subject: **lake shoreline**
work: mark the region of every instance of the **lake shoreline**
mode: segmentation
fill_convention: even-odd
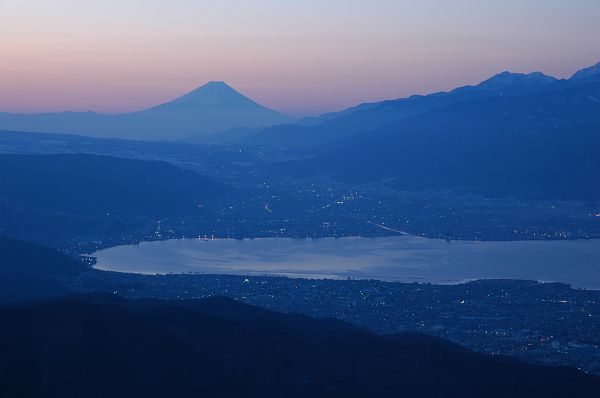
[[[210,239],[187,238],[144,242],[133,245],[118,246],[94,252],[90,255],[98,260],[93,269],[150,275],[159,274],[218,274],[260,276],[282,276],[296,278],[373,280],[443,284],[457,284],[472,280],[495,279],[529,280],[564,283],[578,288],[600,289],[600,240],[513,241],[503,242],[468,241],[450,241],[412,236],[396,236],[380,238],[366,238],[362,237],[302,239],[288,238]]]

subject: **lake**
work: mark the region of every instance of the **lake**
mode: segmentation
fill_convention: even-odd
[[[175,239],[112,247],[92,253],[97,259],[95,269],[146,274],[189,273],[255,275],[276,275],[307,278],[368,279],[408,282],[427,282],[441,284],[454,284],[476,279],[524,279],[548,282],[564,282],[580,288],[600,289],[600,240],[524,241],[483,242],[479,241],[449,241],[409,236],[378,238],[331,238],[309,239],[271,238],[228,240]]]

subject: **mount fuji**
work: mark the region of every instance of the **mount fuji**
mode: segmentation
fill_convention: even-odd
[[[31,114],[0,113],[0,129],[5,130],[56,133],[66,133],[105,138],[116,138],[158,140],[176,140],[193,135],[211,134],[234,128],[255,128],[290,122],[291,118],[261,105],[241,94],[222,81],[212,81],[169,102],[136,112],[112,115],[89,112],[70,112]]]

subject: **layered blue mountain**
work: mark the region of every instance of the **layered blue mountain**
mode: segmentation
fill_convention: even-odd
[[[137,112],[113,115],[102,114],[91,112],[74,112],[31,114],[0,113],[0,129],[19,131],[30,131],[74,134],[106,138],[120,138],[154,140],[175,140],[198,134],[210,134],[229,129],[243,127],[251,128],[266,127],[291,121],[289,117],[265,107],[239,93],[223,82],[210,82],[170,102]]]
[[[574,82],[585,81],[600,81],[600,62],[588,68],[582,69],[575,73],[569,80]]]
[[[241,139],[242,143],[286,147],[314,147],[338,141],[360,133],[372,130],[387,124],[415,116],[431,110],[459,102],[490,97],[518,96],[541,91],[554,84],[562,84],[556,79],[538,72],[526,74],[503,72],[475,86],[469,86],[458,88],[450,92],[443,92],[426,95],[415,95],[407,98],[383,101],[378,103],[367,103],[336,113],[325,114],[316,118],[303,119],[293,124],[273,126]]]
[[[404,102],[404,109],[420,108],[421,112],[321,147],[321,155],[314,160],[303,164],[289,165],[316,172],[332,173],[339,179],[356,182],[386,181],[399,189],[451,189],[500,196],[600,200],[600,158],[596,149],[600,147],[600,90],[597,66],[577,73],[569,81],[556,81],[540,74],[528,75],[500,74],[474,88],[462,88],[449,93],[397,101],[394,106]],[[431,105],[445,101],[450,102],[440,106]],[[356,111],[351,117],[360,116]]]

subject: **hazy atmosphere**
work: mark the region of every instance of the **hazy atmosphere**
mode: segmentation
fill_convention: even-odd
[[[261,1],[54,0],[0,0],[0,112],[87,111],[115,113],[137,110],[165,101],[212,80],[223,80],[250,97],[273,109],[295,116],[338,110],[362,102],[402,97],[417,93],[423,94],[475,83],[504,70],[523,72],[540,71],[561,78],[568,77],[578,69],[596,62],[600,49],[599,2],[594,0],[416,1],[399,0],[349,1]]]
[[[0,0],[0,398],[98,397],[333,398],[600,398],[600,0],[376,0],[370,1]]]

